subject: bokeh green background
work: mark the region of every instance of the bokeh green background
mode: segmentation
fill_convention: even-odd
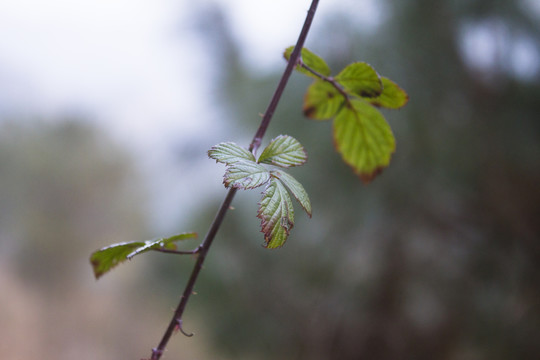
[[[520,60],[517,44],[524,41],[538,60],[540,52],[540,18],[527,1],[444,1],[410,0],[381,3],[386,15],[382,26],[364,32],[347,15],[316,18],[307,46],[324,57],[335,71],[355,60],[366,61],[407,90],[411,99],[405,109],[385,113],[396,135],[397,149],[390,166],[371,184],[365,187],[333,150],[330,122],[313,122],[302,117],[301,101],[309,80],[295,73],[265,140],[285,132],[295,137],[308,149],[309,163],[290,172],[305,185],[314,207],[312,220],[298,212],[296,225],[284,249],[264,250],[256,212],[259,191],[239,192],[210,253],[186,315],[183,327],[196,333],[195,338],[174,337],[165,359],[534,359],[540,357],[540,71],[537,63],[530,72]],[[169,235],[151,224],[148,204],[147,177],[141,176],[135,156],[114,141],[103,130],[74,116],[56,119],[0,114],[0,344],[3,356],[15,359],[122,359],[147,357],[163,333],[194,259],[151,253],[122,266],[95,283],[87,257],[93,250],[111,243]],[[221,12],[210,7],[200,12],[200,28],[211,54],[214,75],[210,97],[230,132],[222,141],[249,142],[276,84],[280,73],[258,75],[242,62],[239,49]],[[205,200],[178,222],[177,232],[194,230],[204,234],[222,198],[221,192],[209,199],[207,191],[191,178],[191,195]],[[220,167],[202,156],[215,137],[199,143],[179,144],[171,149],[180,165],[197,158],[207,167]],[[479,63],[468,55],[465,39],[474,28],[485,34],[475,50],[488,59]],[[482,41],[493,45],[491,51],[482,54]]]

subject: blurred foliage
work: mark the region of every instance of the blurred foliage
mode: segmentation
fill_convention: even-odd
[[[513,36],[528,36],[540,51],[540,22],[521,1],[446,1],[410,0],[399,2],[383,2],[387,19],[378,29],[364,34],[345,18],[331,19],[310,37],[309,47],[329,60],[330,66],[337,69],[355,60],[368,61],[400,84],[410,94],[411,101],[405,109],[387,115],[397,138],[397,150],[390,167],[369,186],[363,186],[330,149],[329,125],[302,119],[301,103],[307,82],[298,75],[288,87],[266,139],[283,132],[294,136],[306,147],[310,161],[294,174],[312,196],[313,219],[298,218],[296,230],[282,250],[263,250],[256,226],[254,195],[239,193],[213,248],[196,292],[203,294],[192,301],[206,319],[204,330],[213,329],[215,342],[224,352],[237,358],[286,359],[534,359],[540,354],[540,240],[540,186],[540,83],[537,72],[528,78],[516,76],[503,49]],[[232,112],[232,126],[255,131],[278,76],[254,77],[244,69],[222,18],[214,12],[204,31],[216,46],[216,58],[224,59],[221,99]],[[493,19],[511,34],[501,40],[493,33],[503,52],[488,69],[471,66],[462,49],[464,25],[482,24]]]
[[[57,122],[27,122],[23,123],[3,122],[0,134],[0,196],[2,203],[2,215],[0,223],[3,238],[8,240],[2,242],[3,251],[11,254],[13,262],[28,279],[48,287],[57,282],[68,280],[75,274],[64,269],[81,267],[77,254],[81,248],[93,249],[96,239],[127,240],[145,233],[143,207],[137,206],[144,200],[140,190],[141,183],[126,181],[130,178],[135,179],[135,170],[125,154],[95,129],[73,119]],[[60,266],[48,266],[56,263]],[[130,233],[125,232],[131,227]]]
[[[144,345],[129,347],[119,345],[147,335],[148,328],[158,328],[153,319],[143,314],[138,314],[140,325],[125,327],[125,319],[134,318],[140,311],[141,298],[135,295],[133,280],[140,280],[141,266],[133,266],[130,272],[119,272],[116,280],[96,286],[88,259],[90,252],[100,245],[139,238],[147,234],[144,209],[145,198],[140,177],[131,158],[101,131],[76,118],[33,120],[24,118],[1,119],[0,127],[0,289],[0,348],[5,357],[23,360],[41,358],[70,359],[98,359],[135,357],[148,349]]]

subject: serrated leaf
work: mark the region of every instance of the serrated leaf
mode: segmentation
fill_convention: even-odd
[[[263,193],[263,196],[260,203],[257,217],[261,218],[261,230],[264,234],[265,242],[265,247],[270,248],[277,248],[283,246],[287,239],[291,229],[294,225],[294,212],[291,199],[286,189],[280,180],[272,178],[269,184]]]
[[[208,151],[208,155],[210,158],[222,163],[229,164],[244,160],[251,161],[255,162],[255,158],[253,154],[246,149],[243,148],[232,142],[224,142],[214,146]]]
[[[365,183],[369,182],[385,168],[389,164],[391,156],[395,149],[395,140],[390,127],[380,112],[365,101],[353,99],[348,106],[344,107],[337,116],[334,122],[334,141],[337,149],[341,154],[345,162],[350,165]]]
[[[229,187],[245,189],[252,189],[260,186],[266,183],[270,180],[270,173],[266,168],[252,161],[241,160],[233,163],[228,166],[224,176],[224,185],[229,188]]]
[[[364,62],[356,62],[345,67],[335,78],[338,83],[342,85],[345,91],[354,95],[364,97],[376,97],[380,95],[383,89],[381,80],[375,70],[371,66]]]
[[[320,57],[304,47],[301,52],[301,58],[303,63],[310,68],[322,75],[326,76],[330,76],[331,72],[330,68],[324,60]],[[308,76],[319,79],[319,77],[304,68],[297,66],[296,70]],[[290,46],[285,50],[284,55],[285,58],[288,62],[294,49],[294,46]]]
[[[398,109],[406,105],[409,99],[408,94],[395,83],[389,79],[384,77],[381,77],[383,87],[383,91],[378,97],[365,99],[373,105],[378,107],[382,107],[392,109]]]
[[[303,111],[306,116],[312,119],[321,120],[326,120],[335,116],[343,105],[345,101],[344,96],[329,82],[322,80],[317,80],[311,84],[308,88],[304,98]]]
[[[303,146],[294,138],[288,135],[280,135],[272,140],[268,146],[262,152],[258,160],[259,163],[265,163],[286,168],[290,167],[303,165],[307,160],[307,154]]]
[[[136,255],[152,250],[163,248],[164,249],[176,249],[175,242],[183,240],[197,237],[197,233],[183,233],[167,238],[163,238],[139,242],[127,242],[115,244],[103,248],[92,253],[90,260],[96,279],[97,279],[121,263],[132,258]]]
[[[283,171],[272,171],[271,174],[280,180],[292,194],[300,204],[310,218],[312,216],[312,212],[310,200],[308,195],[304,188],[294,177],[287,173]]]

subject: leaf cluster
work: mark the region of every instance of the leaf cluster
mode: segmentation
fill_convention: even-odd
[[[226,188],[251,189],[266,185],[259,206],[257,215],[261,220],[261,230],[264,234],[265,241],[264,246],[268,248],[277,248],[283,246],[287,239],[294,224],[294,211],[290,194],[298,201],[306,213],[311,217],[312,212],[309,197],[303,186],[292,176],[282,169],[302,165],[307,161],[307,153],[301,144],[293,137],[286,135],[280,135],[272,140],[269,145],[265,148],[257,159],[252,153],[232,142],[221,143],[211,148],[208,152],[209,157],[227,166],[223,182]],[[269,170],[261,164],[272,165],[280,169]]]
[[[392,155],[395,150],[395,140],[390,127],[378,108],[398,109],[404,106],[408,101],[408,94],[390,79],[381,76],[368,64],[364,62],[355,62],[342,69],[336,76],[332,77],[330,68],[322,58],[303,47],[296,70],[303,74],[315,79],[306,92],[304,99],[303,110],[306,117],[315,120],[327,120],[334,119],[333,126],[333,134],[335,146],[343,159],[366,184],[388,166]],[[293,47],[289,47],[284,53],[284,57],[289,60]]]
[[[358,62],[348,65],[335,76],[331,77],[331,69],[324,60],[304,47],[295,70],[316,80],[308,87],[304,98],[303,111],[306,116],[314,120],[333,120],[333,133],[336,149],[365,183],[369,182],[387,166],[395,149],[395,140],[390,127],[377,108],[399,109],[408,102],[408,94],[388,78],[379,76],[371,66],[363,62]],[[232,142],[219,143],[208,151],[209,157],[227,166],[223,181],[225,187],[245,190],[265,186],[256,216],[261,219],[261,230],[264,234],[264,246],[268,248],[278,248],[284,245],[294,225],[294,211],[290,194],[295,198],[310,217],[312,213],[309,197],[303,186],[292,176],[282,169],[303,165],[307,160],[307,154],[303,146],[292,136],[280,135],[272,140],[256,160],[254,154]],[[195,254],[198,250],[183,252],[176,250],[176,241],[197,237],[196,233],[183,233],[172,237],[146,241],[114,244],[94,252],[90,259],[96,279],[119,264],[143,252],[156,251]],[[285,50],[284,57],[289,60],[293,50],[293,46]],[[273,165],[275,169],[269,169],[263,165]]]

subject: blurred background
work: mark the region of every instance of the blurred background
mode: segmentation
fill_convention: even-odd
[[[407,90],[412,100],[402,111],[384,112],[396,135],[397,149],[390,166],[371,184],[365,187],[333,150],[330,122],[312,122],[302,117],[301,101],[309,80],[294,73],[265,141],[284,132],[297,138],[308,149],[309,163],[290,172],[306,186],[315,212],[310,220],[297,208],[297,223],[285,247],[275,251],[264,250],[256,212],[260,191],[239,192],[214,245],[185,315],[184,328],[196,337],[174,336],[164,358],[185,359],[538,359],[540,350],[540,4],[537,0],[402,1],[322,0],[306,46],[324,57],[335,71],[356,60],[366,61]],[[193,264],[193,258],[151,254],[136,258],[95,282],[88,259],[92,251],[112,243],[160,237],[195,230],[203,237],[226,191],[221,183],[223,167],[207,159],[206,150],[220,141],[232,141],[248,146],[285,64],[280,53],[295,42],[309,4],[309,0],[209,1],[158,0],[69,1],[1,0],[0,9],[0,352],[9,359],[136,359],[148,357],[164,331]],[[196,247],[198,241],[188,241],[185,249]]]

